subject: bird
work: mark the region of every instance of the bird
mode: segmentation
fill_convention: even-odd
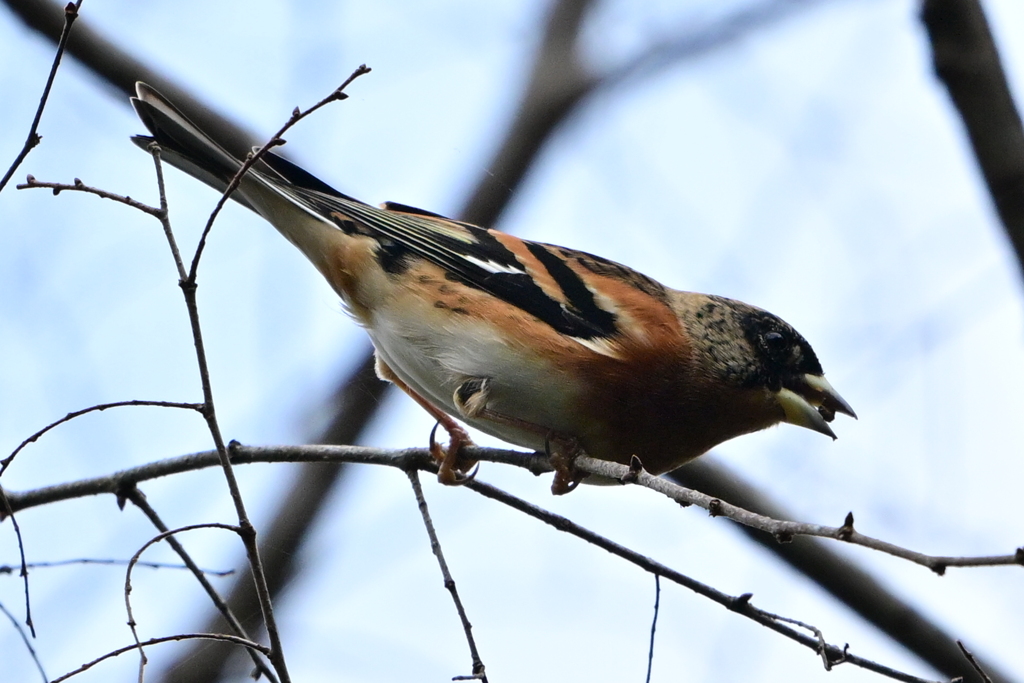
[[[636,461],[653,476],[675,469],[727,440],[786,422],[837,438],[829,424],[838,412],[856,418],[855,412],[826,379],[813,348],[792,326],[766,310],[726,297],[676,290],[615,261],[566,247],[526,240],[395,202],[373,206],[342,193],[278,154],[267,152],[244,174],[231,198],[263,217],[306,256],[339,296],[346,311],[366,330],[374,347],[376,373],[405,392],[449,433],[446,449],[429,438],[441,483],[463,484],[477,472],[461,450],[473,442],[460,421],[511,444],[548,453],[555,469],[552,492],[563,495],[588,478],[571,465],[578,454],[625,464]],[[158,143],[164,160],[222,192],[243,164],[152,87],[140,82],[131,103],[150,134],[131,137],[140,148]]]

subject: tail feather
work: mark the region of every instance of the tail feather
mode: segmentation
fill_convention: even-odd
[[[132,141],[144,150],[154,140],[160,145],[168,162],[222,192],[241,165],[241,161],[219,144],[196,125],[183,113],[156,90],[139,81],[136,85],[137,97],[131,99],[132,105],[152,136],[133,136]],[[256,175],[264,175],[274,184],[292,185],[353,201],[359,201],[340,192],[307,171],[278,155],[268,152],[253,170]],[[242,193],[235,193],[232,197],[250,209],[256,210]]]
[[[228,183],[241,165],[240,161],[218,144],[154,89],[140,81],[136,86],[137,97],[131,99],[134,109],[152,136],[133,136],[132,141],[144,150],[153,140],[160,145],[164,157],[168,162],[221,192],[225,190]],[[240,195],[235,195],[236,199],[249,208],[254,208]]]
[[[364,204],[362,201],[342,193],[299,166],[284,158],[271,152],[267,152],[262,158],[261,169],[264,173],[275,177],[284,184],[293,185],[297,187],[318,192],[326,195]]]
[[[313,211],[296,200],[295,193],[300,188],[345,199],[349,199],[312,175],[278,156],[269,154],[248,171],[231,198],[264,217],[295,245],[326,275],[328,266],[325,259],[338,228],[330,219]],[[160,145],[163,158],[172,165],[204,182],[222,193],[242,165],[241,160],[220,145],[152,87],[140,82],[136,84],[137,97],[131,99],[133,107],[152,136],[133,136],[133,143],[145,149],[154,141]]]

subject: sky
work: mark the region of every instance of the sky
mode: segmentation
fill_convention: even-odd
[[[1024,436],[1016,427],[1024,400],[1024,323],[1021,278],[948,97],[934,77],[916,3],[906,0],[824,1],[726,48],[599,93],[556,133],[497,226],[520,236],[582,249],[628,264],[675,288],[726,295],[771,310],[796,327],[813,345],[831,381],[861,418],[836,420],[837,442],[788,425],[727,442],[709,455],[765,489],[803,521],[837,525],[853,510],[860,531],[913,549],[947,555],[1010,554],[1024,538]],[[319,101],[362,62],[374,70],[349,88],[350,97],[307,120],[287,136],[290,157],[347,194],[372,202],[392,200],[446,214],[456,214],[491,156],[525,82],[546,2],[236,2],[85,0],[84,19],[251,130],[268,136],[298,107]],[[0,458],[42,425],[90,404],[129,399],[200,400],[194,354],[172,260],[156,221],[96,197],[8,189],[0,197]],[[635,567],[462,489],[443,488],[425,477],[426,495],[491,680],[643,680],[654,597],[654,579]],[[294,680],[446,680],[469,671],[469,655],[403,473],[363,466],[348,476],[299,558],[306,570],[278,604],[286,655]],[[302,444],[322,424],[321,403],[370,346],[317,272],[265,222],[234,205],[217,222],[199,272],[199,301],[222,432],[246,444]],[[809,623],[859,655],[926,677],[937,675],[721,521],[636,488],[585,487],[553,499],[547,479],[487,464],[479,476],[731,594],[752,593],[757,606]],[[652,680],[867,681],[878,677],[847,665],[825,673],[817,656],[679,587],[663,582]],[[127,139],[144,131],[123,98],[68,58],[61,68],[40,130],[44,139],[20,170],[42,180],[83,182],[155,203],[152,161]],[[862,548],[837,548],[1005,673],[1024,681],[1019,645],[1024,626],[1021,568],[958,569],[943,575]],[[211,447],[203,422],[186,412],[136,407],[94,414],[62,426],[25,450],[2,479],[5,488],[18,491],[92,476]],[[51,678],[131,639],[123,607],[124,568],[75,565],[31,573],[36,648]],[[155,533],[141,514],[102,496],[25,511],[19,517],[29,561],[129,557]],[[656,41],[725,13],[722,2],[598,2],[583,37],[586,60],[599,73]],[[13,159],[24,139],[51,61],[53,47],[0,9],[0,161]],[[194,630],[208,611],[203,595],[185,571],[135,571],[132,597],[143,638]],[[142,489],[171,526],[234,519],[222,474],[212,469],[147,483]],[[391,394],[364,443],[390,447],[425,446],[431,419],[404,396]],[[218,196],[182,173],[167,172],[172,220],[181,245],[193,244]],[[1015,94],[1024,79],[1024,6],[1013,0],[984,2]],[[238,475],[256,526],[267,522],[294,466],[240,467]],[[203,567],[240,567],[242,547],[222,532],[194,532],[183,540]],[[41,680],[15,629],[0,619],[0,681]],[[84,681],[134,680],[138,659],[128,654],[78,678]],[[22,582],[0,573],[0,604],[23,619]],[[16,565],[18,554],[10,524],[1,524],[0,565]],[[150,680],[180,646],[150,648]],[[154,548],[146,559],[174,561],[168,549]]]

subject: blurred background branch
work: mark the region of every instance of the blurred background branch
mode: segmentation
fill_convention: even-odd
[[[1024,264],[1024,129],[1004,73],[997,48],[980,2],[976,0],[924,0],[922,18],[931,43],[935,72],[945,86],[960,116],[994,205],[1015,253],[1018,264]]]

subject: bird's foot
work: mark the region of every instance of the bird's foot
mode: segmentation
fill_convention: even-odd
[[[457,486],[462,485],[474,479],[479,468],[478,461],[461,458],[460,452],[463,446],[472,446],[473,442],[464,428],[450,419],[445,421],[439,420],[431,431],[429,443],[430,453],[438,464],[438,480],[440,484]],[[449,443],[445,449],[435,440],[437,428],[440,424],[449,434]]]
[[[578,442],[575,438],[558,436],[549,436],[545,443],[545,449],[554,470],[554,477],[552,482],[551,489],[553,495],[563,495],[575,490],[582,480],[587,477],[589,473],[578,471],[574,465],[575,458],[582,452]]]

